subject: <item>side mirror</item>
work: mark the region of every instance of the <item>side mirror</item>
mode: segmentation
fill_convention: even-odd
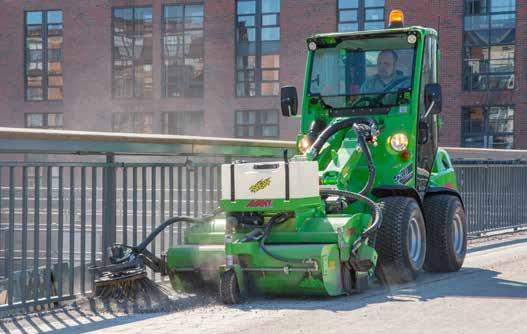
[[[440,114],[442,107],[442,98],[441,85],[436,83],[426,84],[424,93],[426,112],[426,117],[429,113],[436,114]],[[433,107],[432,105],[433,102]]]
[[[282,116],[287,117],[296,116],[298,112],[298,97],[296,88],[293,86],[285,86],[281,88],[281,104]]]

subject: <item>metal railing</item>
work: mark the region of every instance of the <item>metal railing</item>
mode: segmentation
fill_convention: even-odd
[[[519,228],[527,226],[527,208],[525,204],[527,197],[527,163],[523,161],[491,161],[481,162],[475,161],[469,162],[458,161],[455,166],[463,199],[465,206],[470,235],[475,236],[494,231]]]
[[[33,307],[40,304],[48,305],[83,294],[91,293],[93,278],[89,268],[107,261],[109,246],[116,242],[137,245],[164,219],[174,215],[198,216],[211,211],[217,206],[220,187],[220,164],[238,158],[261,158],[282,157],[284,148],[294,149],[294,144],[290,142],[174,136],[35,130],[0,128],[0,171],[0,310]],[[186,226],[181,224],[170,227],[150,245],[150,251],[158,255],[172,245],[181,243]]]
[[[261,159],[282,157],[284,149],[295,150],[294,142],[265,141],[177,136],[145,135],[14,129],[0,128],[0,173],[0,311],[21,308],[28,309],[40,304],[48,305],[92,291],[93,276],[88,268],[106,261],[108,246],[116,242],[136,245],[165,218],[175,215],[197,216],[212,211],[217,205],[220,187],[220,164],[239,157]],[[448,148],[455,160],[461,191],[465,199],[470,231],[472,235],[499,229],[525,226],[526,210],[523,206],[526,190],[522,185],[527,178],[526,151],[509,151]],[[160,235],[150,247],[151,252],[159,254],[171,246],[182,242],[186,226],[180,224],[172,227]]]
[[[2,302],[13,307],[39,303],[50,303],[57,299],[72,297],[79,293],[83,294],[91,291],[93,281],[89,268],[99,264],[108,258],[107,247],[116,242],[137,245],[164,219],[174,215],[196,216],[212,211],[218,201],[219,177],[219,165],[210,163],[156,163],[19,163],[0,163],[0,179],[6,172],[7,186],[2,188],[0,228],[1,232],[0,271],[4,280],[4,288],[7,294]],[[184,227],[180,224],[171,227],[151,244],[151,251],[158,255],[170,246],[181,243]]]

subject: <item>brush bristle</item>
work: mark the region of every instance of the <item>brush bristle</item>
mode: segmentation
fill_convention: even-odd
[[[118,281],[112,284],[106,284],[102,286],[96,286],[95,295],[100,298],[105,299],[111,298],[116,300],[131,299],[158,299],[164,295],[156,284],[147,278],[145,276],[134,280]]]
[[[169,304],[169,292],[157,284],[148,279],[145,272],[140,272],[135,275],[125,276],[113,276],[111,275],[103,277],[95,282],[94,296],[105,304],[115,304],[120,307],[138,309],[146,309],[163,308]]]

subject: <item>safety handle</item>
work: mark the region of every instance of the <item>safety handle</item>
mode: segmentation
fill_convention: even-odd
[[[273,164],[257,164],[253,165],[253,169],[260,170],[276,169],[279,168],[279,164],[275,164],[277,163]]]

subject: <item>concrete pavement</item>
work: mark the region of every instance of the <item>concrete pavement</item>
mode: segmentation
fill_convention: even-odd
[[[63,333],[205,333],[334,333],[340,332],[375,333],[527,333],[527,235],[520,236],[479,244],[472,244],[464,266],[460,272],[449,274],[422,274],[417,282],[388,289],[377,286],[363,294],[348,297],[315,299],[254,299],[240,306],[228,307],[215,303],[192,307],[176,312],[126,315],[109,313],[87,314],[80,310],[71,310],[69,316],[54,313],[50,316],[28,317],[14,321],[0,321],[0,330],[12,333],[52,332]]]

